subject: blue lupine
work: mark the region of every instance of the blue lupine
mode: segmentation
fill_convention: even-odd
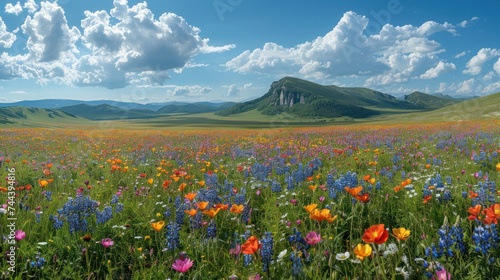
[[[103,224],[105,223],[112,218],[112,210],[111,206],[106,206],[101,213],[98,209],[96,212],[96,220],[97,224]]]
[[[264,238],[260,241],[262,242],[261,255],[262,259],[263,269],[264,272],[268,271],[269,267],[270,262],[271,264],[273,253],[274,255],[273,244],[273,237],[271,233],[270,232],[266,232]]]
[[[298,277],[301,274],[302,270],[302,263],[299,256],[297,256],[295,252],[292,252],[290,257],[292,264],[292,274],[294,277]]]
[[[166,227],[166,240],[167,242],[166,246],[166,250],[174,250],[178,248],[180,244],[179,238],[179,234],[180,226],[178,223],[174,222],[170,222]]]
[[[216,225],[214,221],[211,221],[207,228],[207,233],[206,237],[209,238],[216,238],[216,236],[217,230]]]
[[[274,180],[271,185],[271,191],[274,192],[281,192],[282,190],[281,184],[280,184]]]
[[[121,203],[117,203],[115,207],[115,212],[118,213],[122,212],[124,208],[124,205]]]

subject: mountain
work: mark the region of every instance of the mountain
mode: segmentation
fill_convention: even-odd
[[[76,105],[70,106],[60,108],[61,111],[88,119],[93,120],[101,120],[124,119],[149,118],[159,116],[155,111],[144,109],[131,109],[127,110],[117,107],[106,104],[104,104],[93,106],[85,104],[80,104]]]
[[[424,107],[428,109],[436,109],[440,108],[460,102],[461,100],[454,99],[450,96],[440,94],[438,95],[432,95],[416,91],[408,95],[405,95],[404,100],[415,105]]]
[[[417,105],[404,101],[398,100],[393,96],[366,88],[356,87],[341,87],[330,85],[325,86],[301,79],[290,77],[286,77],[272,83],[268,92],[261,97],[247,102],[237,104],[227,109],[216,113],[222,116],[226,116],[243,113],[252,110],[257,110],[266,115],[277,115],[282,113],[286,113],[303,117],[325,117],[330,118],[335,117],[346,116],[356,118],[361,118],[379,114],[381,109],[424,109],[423,106]]]
[[[82,118],[59,110],[35,108],[31,107],[23,107],[13,106],[11,107],[4,107],[0,108],[0,124],[5,125],[18,125],[32,127],[66,127],[71,124],[83,124],[89,121]]]
[[[156,112],[162,114],[167,114],[182,113],[186,114],[205,113],[219,111],[230,107],[235,105],[237,103],[231,102],[218,103],[204,102],[198,102],[196,103],[172,104],[167,105],[157,110]]]

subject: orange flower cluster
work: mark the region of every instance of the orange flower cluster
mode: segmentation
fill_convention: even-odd
[[[329,209],[317,209],[317,204],[311,204],[303,207],[310,214],[310,218],[319,222],[324,221],[326,221],[330,223],[334,222],[337,218],[337,215],[333,216],[332,216]]]
[[[366,203],[370,201],[370,197],[368,193],[360,194],[362,192],[363,188],[362,186],[357,186],[357,187],[350,188],[352,187],[344,187],[344,190],[348,192],[350,194],[357,200],[363,203]],[[371,175],[366,175],[369,176]],[[372,179],[374,179],[373,177]],[[371,180],[370,178],[369,180]]]
[[[398,185],[399,186],[394,187],[394,192],[397,192],[411,183],[411,179],[407,179],[403,181]]]
[[[473,207],[469,207],[468,212],[470,214],[468,218],[470,220],[481,220],[486,224],[497,224],[499,219],[500,219],[500,204],[496,203],[497,204],[493,204],[489,207],[482,210],[482,212],[481,213],[482,206],[478,204]]]

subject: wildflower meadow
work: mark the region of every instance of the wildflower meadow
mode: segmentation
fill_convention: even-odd
[[[370,125],[303,128],[200,130],[140,130],[0,129],[0,184],[1,278],[6,279],[496,279],[500,273],[500,189],[496,186],[500,179],[500,121],[480,121],[400,125]]]

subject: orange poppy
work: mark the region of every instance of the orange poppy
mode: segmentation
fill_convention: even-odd
[[[224,204],[218,203],[220,204],[216,204],[214,207],[214,208],[224,210],[226,210],[230,207],[229,206],[228,204]]]
[[[484,222],[489,224],[494,223],[492,224],[497,224],[500,217],[500,204],[496,203],[487,208],[483,210],[483,213],[485,216]]]
[[[157,221],[159,222],[155,222],[151,223],[151,226],[154,230],[158,232],[162,230],[165,225],[165,222],[163,221]]]
[[[191,193],[187,193],[184,197],[190,201],[192,201],[197,195],[197,193],[195,193],[189,192]]]
[[[196,203],[197,206],[199,210],[205,210],[207,207],[209,203],[208,201],[204,201]]]
[[[365,230],[365,231],[362,237],[362,240],[367,243],[382,244],[386,242],[389,236],[389,232],[385,229],[384,224],[378,224],[372,226]]]
[[[363,189],[363,187],[362,186],[359,186],[355,187],[344,187],[344,191],[345,190],[353,196],[355,196],[359,194]]]
[[[231,208],[230,207],[230,211],[231,213],[240,214],[244,211],[244,206],[242,203],[241,205],[233,204]]]
[[[197,210],[195,209],[191,209],[189,210],[185,210],[184,212],[192,217],[196,215],[197,214]]]
[[[167,180],[163,180],[165,181],[162,183],[163,188],[165,188],[165,189],[169,187],[170,183],[171,182]]]
[[[432,195],[427,195],[429,196],[425,196],[423,199],[423,203],[426,204],[429,202],[432,197]]]
[[[478,197],[479,194],[475,192],[471,191],[469,191],[469,198],[474,198]]]
[[[320,210],[318,209],[314,209],[310,214],[310,218],[319,222],[327,220],[330,224],[331,223],[337,219],[337,215],[332,217],[329,209],[324,209]]]
[[[478,216],[481,212],[482,205],[478,204],[473,207],[468,207],[470,208],[466,211],[471,215],[467,218],[470,220],[475,220],[479,218]]]
[[[241,246],[242,250],[242,253],[245,254],[252,255],[256,253],[260,247],[259,240],[254,236],[250,236],[246,242]]]
[[[41,187],[43,188],[47,186],[49,183],[47,180],[38,180],[38,182],[40,186]]]
[[[396,192],[400,191],[403,186],[401,185],[397,185],[399,186],[394,187],[394,192]]]
[[[357,195],[356,194],[355,199],[361,202],[366,203],[370,201],[370,198],[368,193],[364,193],[363,195]]]
[[[187,185],[186,183],[181,183],[179,186],[178,190],[181,191],[183,191]]]
[[[209,216],[209,217],[214,218],[216,214],[220,211],[220,208],[212,208],[208,210],[204,210],[202,213]]]

